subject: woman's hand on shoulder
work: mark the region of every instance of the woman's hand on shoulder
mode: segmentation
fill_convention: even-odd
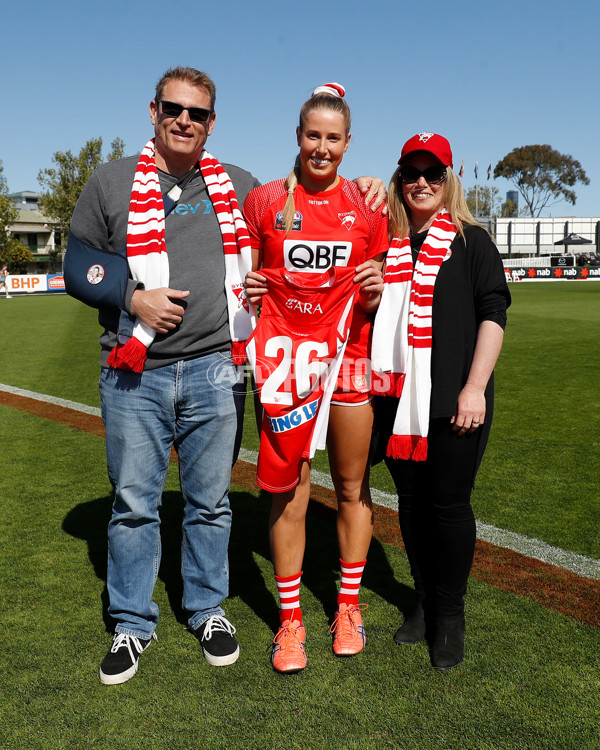
[[[244,285],[244,289],[246,293],[246,296],[253,305],[260,305],[262,302],[262,296],[268,293],[267,279],[257,271],[251,271],[246,274]]]
[[[382,271],[382,263],[374,260],[368,260],[356,267],[356,275],[354,278],[354,283],[359,284],[359,300],[362,307],[366,312],[374,312],[377,308],[379,304],[384,285]]]
[[[371,212],[376,212],[379,207],[387,202],[387,190],[385,185],[380,178],[368,176],[362,176],[354,180],[365,199],[365,205],[370,206]],[[384,216],[389,212],[386,204],[381,211]]]

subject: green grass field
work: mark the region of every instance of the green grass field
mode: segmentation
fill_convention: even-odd
[[[205,663],[195,639],[185,629],[181,610],[178,554],[182,505],[175,466],[168,477],[163,510],[163,559],[154,598],[162,609],[157,641],[142,658],[138,676],[122,686],[108,688],[99,684],[98,666],[110,642],[105,619],[106,524],[110,515],[110,488],[105,469],[102,439],[5,406],[0,406],[2,541],[0,549],[0,748],[8,750],[67,750],[136,748],[186,750],[194,748],[404,748],[408,750],[600,748],[600,631],[474,579],[469,586],[467,656],[462,666],[445,675],[432,670],[425,646],[398,648],[390,639],[410,598],[408,567],[402,549],[373,540],[362,596],[366,604],[367,650],[355,658],[343,661],[332,656],[328,626],[334,607],[338,575],[334,512],[324,508],[310,516],[302,597],[308,633],[309,668],[301,675],[282,677],[271,670],[268,647],[278,618],[266,537],[267,501],[242,487],[232,487],[231,593],[226,612],[237,627],[242,653],[236,665],[218,670]],[[598,468],[600,417],[595,367],[600,358],[600,284],[589,282],[514,285],[505,346],[497,371],[497,402],[492,436],[473,499],[478,519],[590,557],[600,558]],[[0,299],[4,343],[0,351],[0,383],[97,406],[98,351],[95,312],[63,296]],[[372,484],[391,492],[384,469],[376,467]],[[256,449],[256,429],[248,418],[244,445]],[[326,471],[326,458],[320,455],[316,467]]]

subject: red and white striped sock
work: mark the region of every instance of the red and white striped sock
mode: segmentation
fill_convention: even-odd
[[[280,622],[287,620],[298,620],[302,623],[302,616],[300,606],[300,584],[302,575],[302,571],[292,576],[281,577],[274,575],[277,586],[280,603]]]
[[[338,607],[341,603],[352,604],[359,604],[359,591],[362,577],[366,563],[366,560],[358,562],[347,563],[340,558],[341,572],[341,579],[340,588],[338,596]]]

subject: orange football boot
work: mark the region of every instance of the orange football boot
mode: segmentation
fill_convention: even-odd
[[[285,620],[282,624],[273,641],[272,664],[275,670],[281,673],[292,673],[300,671],[306,667],[307,663],[307,658],[304,646],[306,635],[304,625],[298,620]]]
[[[341,656],[347,656],[354,655],[362,651],[366,643],[366,636],[361,613],[361,609],[365,609],[369,606],[365,604],[352,604],[341,603],[329,632],[334,633],[333,646],[333,650],[336,655]]]

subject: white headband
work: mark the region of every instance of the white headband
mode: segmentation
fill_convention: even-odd
[[[337,97],[342,98],[345,96],[345,88],[341,84],[333,82],[334,83],[328,83],[318,87],[313,91],[313,96],[324,93]]]

